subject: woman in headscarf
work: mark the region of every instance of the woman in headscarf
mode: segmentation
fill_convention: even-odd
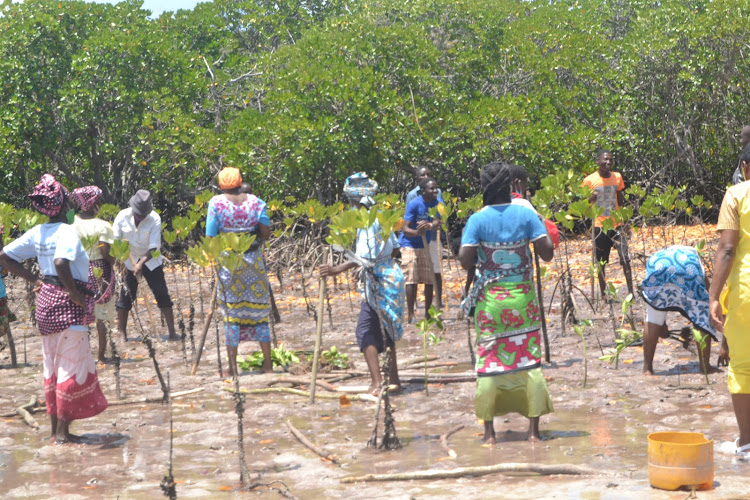
[[[264,374],[273,372],[270,342],[271,338],[268,320],[270,308],[270,286],[261,250],[261,242],[268,239],[270,235],[270,221],[266,212],[266,203],[254,195],[241,192],[242,177],[238,168],[227,167],[218,173],[218,183],[224,194],[215,196],[209,201],[206,228],[206,236],[215,237],[220,233],[251,233],[256,235],[256,240],[243,257],[243,264],[240,269],[231,270],[223,267],[219,267],[219,282],[218,296],[224,314],[225,334],[225,342],[229,359],[230,376],[237,374],[237,352],[240,341],[254,340],[259,342],[264,358],[261,370]]]
[[[81,211],[75,217],[73,225],[79,238],[86,249],[90,262],[89,279],[97,293],[97,297],[94,311],[98,336],[98,362],[107,363],[105,355],[107,345],[105,320],[113,324],[115,311],[113,298],[115,290],[113,268],[115,260],[110,254],[110,247],[114,240],[113,228],[110,223],[97,217],[101,204],[102,190],[96,186],[88,186],[74,189],[72,198]],[[100,268],[101,273],[93,271]]]
[[[66,215],[68,192],[52,175],[45,174],[29,197],[35,209],[49,218],[49,222],[36,226],[8,245],[0,254],[0,266],[36,285],[39,289],[36,305],[36,322],[42,337],[44,368],[45,400],[51,423],[51,438],[58,444],[77,441],[78,437],[71,434],[69,428],[71,421],[95,416],[107,408],[107,402],[100,388],[89,343],[88,326],[93,321],[94,291],[89,282],[89,259],[74,230],[67,222]],[[41,279],[24,268],[19,262],[36,257],[42,273]]]
[[[642,296],[647,304],[646,319],[643,341],[644,363],[643,372],[653,376],[653,359],[659,338],[667,338],[669,333],[666,323],[667,311],[676,311],[689,320],[706,337],[704,349],[700,350],[699,359],[701,370],[708,373],[713,371],[710,364],[711,339],[717,340],[714,328],[709,321],[709,299],[704,270],[699,254],[693,247],[674,245],[654,253],[649,259],[646,266],[646,272],[642,285]],[[689,328],[682,330],[686,345],[693,336]]]
[[[746,460],[750,459],[750,337],[747,333],[750,317],[750,181],[745,181],[728,188],[721,206],[717,227],[720,237],[713,267],[713,278],[709,292],[709,309],[710,319],[717,331],[722,333],[728,347],[728,385],[739,429],[739,436],[730,448],[739,457]],[[739,157],[741,179],[750,179],[750,145],[746,145]]]
[[[540,328],[540,314],[533,281],[533,258],[528,244],[533,242],[536,253],[545,261],[553,259],[553,246],[544,225],[533,210],[511,202],[511,177],[509,165],[493,162],[483,167],[480,175],[484,208],[470,217],[463,234],[459,257],[462,267],[467,270],[476,265],[478,274],[472,289],[463,304],[466,314],[474,314],[476,329],[477,344],[475,412],[477,417],[485,422],[484,443],[495,443],[494,417],[513,412],[519,413],[530,419],[529,440],[539,440],[539,417],[554,410],[541,369]]]
[[[402,320],[404,311],[405,295],[404,275],[393,257],[399,249],[399,243],[395,233],[391,233],[388,239],[384,240],[379,222],[376,220],[370,228],[357,230],[355,254],[349,254],[350,260],[337,266],[320,265],[320,275],[324,277],[336,275],[359,266],[363,267],[360,289],[363,299],[356,329],[356,335],[359,347],[365,358],[371,377],[370,394],[378,395],[383,382],[377,356],[390,346],[390,361],[389,383],[400,387],[395,347],[395,341],[400,340],[403,334]],[[372,197],[377,193],[378,184],[364,173],[359,171],[346,179],[344,193],[354,209],[365,207],[370,208],[376,203]],[[385,340],[381,327],[381,319],[386,333]]]

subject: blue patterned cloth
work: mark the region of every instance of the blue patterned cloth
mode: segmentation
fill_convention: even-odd
[[[709,320],[709,296],[705,285],[704,272],[700,258],[696,250],[692,247],[676,245],[659,251],[650,257],[646,267],[646,274],[642,284],[642,295],[645,301],[656,310],[665,311],[676,311],[680,313],[702,331],[709,334],[717,341],[716,332]]]

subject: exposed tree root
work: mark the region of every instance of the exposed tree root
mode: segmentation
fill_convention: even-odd
[[[456,458],[457,456],[456,452],[448,446],[447,440],[450,436],[463,429],[466,426],[463,424],[459,424],[451,429],[446,433],[440,436],[440,444],[443,449],[448,455],[448,456],[452,458]]]

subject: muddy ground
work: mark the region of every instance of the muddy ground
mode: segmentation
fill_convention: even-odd
[[[584,367],[582,344],[569,327],[562,333],[556,295],[548,322],[552,359],[544,368],[556,412],[541,418],[543,442],[525,442],[526,420],[516,414],[494,419],[499,441],[494,447],[480,446],[482,426],[473,413],[474,383],[434,384],[426,390],[422,383],[405,384],[403,392],[393,397],[397,433],[405,447],[396,451],[374,451],[365,447],[372,429],[374,402],[352,401],[349,407],[334,399],[308,404],[307,398],[282,393],[247,396],[244,423],[248,467],[263,482],[282,481],[296,498],[542,498],[685,499],[689,492],[652,490],[648,480],[647,434],[658,430],[700,431],[715,441],[713,490],[696,493],[699,499],[750,498],[750,465],[718,452],[718,444],[738,436],[724,372],[709,375],[709,385],[700,371],[695,350],[687,351],[674,339],[658,345],[653,378],[642,375],[642,349],[634,346],[624,351],[617,369],[599,360],[598,336],[605,349],[615,344],[608,310],[593,310],[578,293],[578,316],[595,320],[585,335],[588,348],[588,384],[582,387]],[[0,494],[4,498],[158,498],[169,455],[169,407],[156,403],[112,406],[95,418],[73,423],[72,430],[84,436],[86,445],[56,446],[48,444],[49,423],[44,411],[33,414],[41,429],[34,430],[17,417],[0,418]],[[173,392],[202,387],[204,391],[173,401],[174,473],[179,497],[236,498],[251,496],[282,498],[277,492],[261,486],[253,493],[238,492],[239,466],[236,438],[237,420],[231,395],[223,390],[231,385],[218,374],[216,333],[212,325],[197,376],[190,376],[179,343],[166,342],[163,325],[151,325],[142,300],[138,311],[156,345],[158,360],[165,373],[169,370]],[[43,399],[40,339],[30,325],[20,282],[9,281],[11,307],[20,318],[12,326],[22,368],[11,369],[8,348],[0,352],[0,413],[7,414],[36,395]],[[492,475],[457,479],[345,484],[340,479],[354,475],[489,465],[506,462],[584,465],[602,471],[596,476]],[[429,354],[456,365],[429,369],[431,373],[472,374],[465,321],[456,321],[458,290],[464,275],[446,260],[446,328],[444,342],[426,347]],[[275,326],[276,337],[290,350],[311,351],[314,345],[315,323],[306,309],[300,280],[288,275],[283,286],[273,282],[283,322]],[[353,338],[359,299],[342,281],[331,293],[333,329],[326,314],[322,347],[335,345],[350,356],[358,370],[367,370]],[[116,338],[122,359],[121,382],[124,400],[162,395],[144,344],[134,341],[137,329],[130,320],[130,342]],[[196,338],[202,322],[199,294],[208,295],[209,280],[177,268],[178,285],[166,276],[185,315],[192,297],[197,311]],[[414,326],[408,326],[397,348],[400,362],[423,356],[422,338]],[[589,291],[585,269],[588,256],[585,240],[570,244],[577,286]],[[309,440],[339,457],[339,465],[324,461],[300,444],[284,424],[290,420]],[[268,388],[269,382],[291,376],[282,372],[266,375],[245,371],[240,378],[242,388]],[[116,401],[114,367],[99,365],[100,384],[111,403]],[[448,439],[458,458],[449,458],[439,444],[439,436],[460,423],[466,426]],[[547,307],[554,287],[556,264],[545,280]],[[686,323],[675,314],[668,317],[670,329],[678,329]],[[423,369],[401,370],[402,378],[423,377]],[[616,258],[610,270],[611,277],[623,287]],[[642,327],[642,300],[634,306],[638,325]],[[241,355],[258,349],[257,344],[244,343],[240,348]],[[341,382],[348,385],[368,385],[367,377]],[[316,280],[308,280],[308,295],[317,297]],[[635,260],[636,282],[643,278],[643,266]],[[149,309],[157,311],[149,294]],[[190,341],[186,357],[192,358]]]

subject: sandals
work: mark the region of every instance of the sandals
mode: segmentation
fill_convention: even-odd
[[[739,437],[733,442],[725,442],[720,445],[719,451],[725,453],[735,455],[739,460],[750,461],[750,443],[740,447],[739,444]]]

